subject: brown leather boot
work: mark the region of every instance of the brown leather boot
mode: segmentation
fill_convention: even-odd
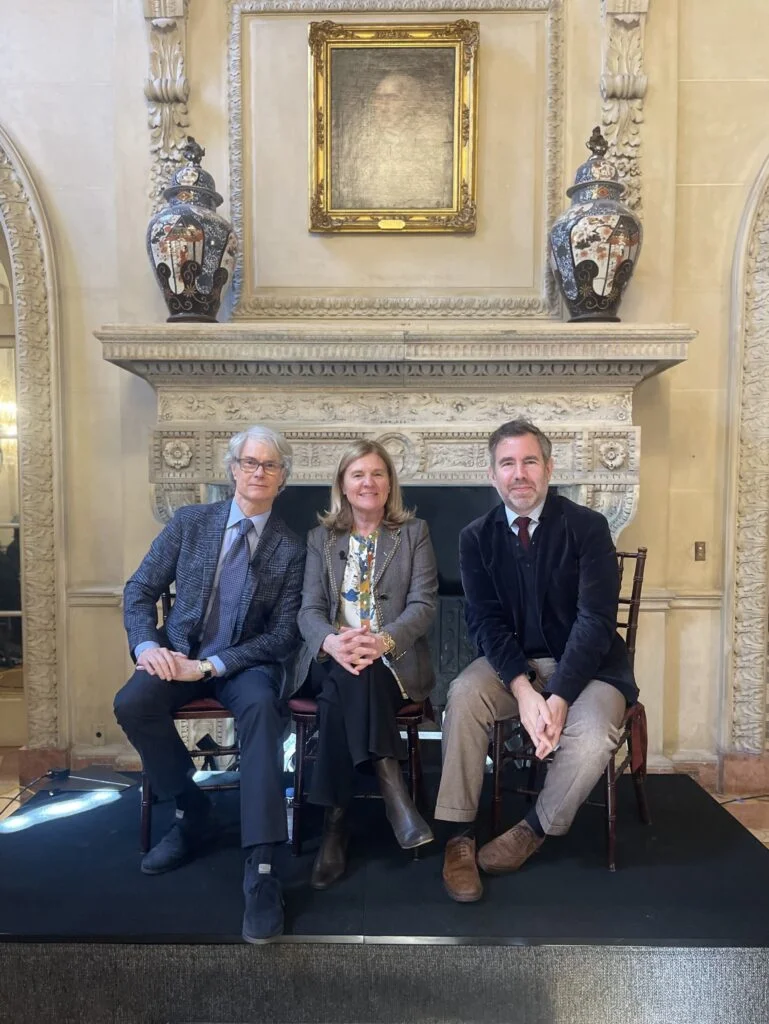
[[[525,819],[512,828],[483,846],[478,855],[478,864],[487,874],[498,875],[518,870],[532,854],[538,850],[544,841],[544,837],[538,836]]]
[[[346,826],[346,808],[338,807],[326,808],[324,819],[324,828],[321,844],[313,865],[310,884],[315,889],[320,890],[327,889],[344,874],[347,864],[347,848],[349,836]]]
[[[433,833],[415,806],[405,786],[399,762],[393,758],[382,758],[374,762],[375,771],[377,775],[388,818],[398,843],[402,849],[411,849],[433,841]]]
[[[450,839],[446,845],[442,875],[445,889],[450,897],[458,902],[475,902],[483,896],[482,884],[476,864],[476,843],[474,838],[460,835]]]

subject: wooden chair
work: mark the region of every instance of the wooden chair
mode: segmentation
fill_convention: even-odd
[[[214,698],[202,698],[189,702],[175,712],[173,716],[174,721],[210,719],[233,719],[233,714]],[[142,854],[147,853],[151,846],[152,808],[154,799],[149,778],[142,764],[141,781],[140,841],[140,850]],[[205,759],[231,755],[237,757],[239,750],[237,744],[224,746],[213,742],[204,749],[190,751],[190,755],[194,758],[200,757]],[[172,591],[166,591],[161,595],[159,624],[163,623],[169,614],[173,598]],[[238,787],[239,783],[231,781],[207,786],[205,789],[218,791]]]
[[[647,769],[647,724],[644,706],[639,702],[627,709],[623,722],[621,737],[607,765],[605,774],[606,810],[606,824],[608,868],[612,871],[616,870],[615,850],[616,846],[616,780],[629,768],[631,772],[640,818],[647,825],[651,820],[644,785]],[[518,749],[510,751],[505,742],[505,731],[511,721],[499,721],[494,724],[491,748],[492,770],[492,831],[495,836],[501,831],[502,790],[501,780],[504,764],[511,759],[529,762],[528,787],[516,789],[532,798],[538,793],[536,785],[540,764],[535,757],[533,747],[519,719],[512,719],[513,728],[521,734],[523,741]],[[617,628],[624,631],[631,667],[634,663],[641,597],[647,549],[640,546],[636,552],[617,552],[618,568],[621,586],[626,562],[635,561],[630,595],[619,599]],[[616,764],[616,756],[624,747],[626,752],[621,762]],[[545,762],[552,760],[552,754]]]
[[[292,854],[297,857],[301,852],[303,809],[305,805],[305,766],[308,761],[314,760],[314,754],[308,752],[308,742],[314,730],[318,711],[317,702],[312,699],[297,697],[289,700],[288,704],[296,731],[296,740],[293,799],[291,804],[293,813]],[[424,720],[434,721],[434,715],[429,698],[423,702],[406,704],[395,717],[399,729],[406,731],[407,738],[409,794],[416,805],[422,792],[423,777],[418,727]],[[418,859],[419,852],[419,847],[413,851],[414,859]]]

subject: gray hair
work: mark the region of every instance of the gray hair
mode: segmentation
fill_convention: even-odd
[[[291,474],[293,457],[293,448],[281,433],[261,424],[255,424],[242,431],[230,438],[224,460],[225,469],[229,482],[234,485],[232,466],[240,457],[244,445],[249,439],[273,448],[285,471],[285,477],[281,491]]]
[[[531,422],[523,418],[519,418],[504,423],[493,432],[489,438],[488,445],[490,460],[493,466],[495,460],[496,448],[501,441],[507,438],[531,435],[538,441],[545,464],[551,457],[552,445],[550,439],[536,426]]]

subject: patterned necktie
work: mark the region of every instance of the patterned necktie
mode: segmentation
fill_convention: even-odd
[[[209,615],[204,627],[198,657],[204,658],[230,647],[233,642],[241,596],[246,581],[251,552],[249,542],[248,534],[255,526],[250,518],[245,518],[237,523],[237,535],[222,561],[218,583]]]
[[[518,538],[524,551],[528,551],[531,540],[528,529],[531,519],[528,517],[522,516],[524,517],[517,517],[514,521],[514,525],[518,526]]]

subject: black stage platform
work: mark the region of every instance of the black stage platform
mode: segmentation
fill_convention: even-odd
[[[628,1022],[710,1021],[701,1003],[709,986],[729,1004],[749,997],[757,1002],[733,1021],[769,1020],[769,852],[687,776],[652,776],[647,784],[654,825],[640,824],[630,784],[620,781],[617,873],[606,870],[602,809],[585,806],[569,836],[551,839],[517,875],[487,879],[484,899],[476,905],[456,905],[442,891],[440,851],[427,846],[419,862],[397,848],[378,800],[358,800],[354,806],[355,831],[348,877],[326,892],[315,892],[307,884],[320,822],[319,815],[308,816],[308,841],[299,860],[282,849],[277,868],[285,880],[287,933],[278,943],[250,948],[240,941],[242,867],[235,792],[218,794],[215,800],[225,824],[220,844],[206,856],[169,875],[148,878],[138,871],[138,792],[130,789],[116,803],[0,838],[0,992],[31,1007],[25,972],[59,978],[59,1017],[35,1002],[35,1017],[18,1007],[1,1021],[101,1022],[164,1021],[446,1020],[577,1021],[572,988],[564,997],[570,1016],[542,998],[560,974],[592,1000],[602,985],[618,997],[605,1003],[606,1019],[615,1019],[643,964],[643,983],[680,985],[699,1015],[691,1018],[663,1000],[653,1017],[637,1012]],[[205,1000],[206,1012],[183,1003],[213,965],[230,998],[239,985],[261,984],[238,1005]],[[507,981],[529,979],[539,998],[521,1018],[525,997],[504,1017],[496,1006]],[[140,980],[161,993],[154,1017],[128,1009]],[[107,986],[95,1005],[75,1005],[76,979],[97,970],[92,990]],[[511,824],[526,810],[523,799],[510,795],[505,812]],[[156,807],[155,837],[170,823],[171,805]],[[323,985],[298,997],[323,964]],[[185,999],[169,992],[185,976]],[[412,1014],[417,976],[421,1017]],[[136,980],[116,1003],[114,995],[132,977]],[[600,1024],[605,1017],[595,1009],[585,1020]],[[474,987],[490,988],[479,1003]],[[292,984],[279,983],[288,969]]]

